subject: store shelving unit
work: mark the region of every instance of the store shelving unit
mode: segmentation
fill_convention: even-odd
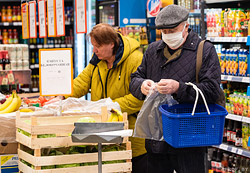
[[[221,149],[225,151],[226,151],[239,155],[250,158],[250,151],[242,148],[237,147],[223,143],[223,144],[217,146],[213,146],[213,147]]]
[[[219,0],[221,1],[215,0],[202,0],[202,13],[203,17],[204,15],[205,8],[224,8],[222,9],[229,8],[245,8],[249,7],[250,3],[250,1],[248,0]],[[232,44],[239,44],[246,45],[247,39],[247,37],[211,37],[205,38],[206,32],[205,34],[206,28],[204,27],[202,29],[202,38],[205,39],[209,40],[214,43],[218,43],[227,45]],[[250,151],[242,148],[243,147],[237,147],[223,143],[223,144],[216,146],[212,146],[235,154],[250,158]],[[227,75],[221,75],[221,80],[234,82],[243,83],[250,83],[250,78],[248,77],[235,76]],[[249,117],[239,116],[241,115],[227,114],[226,119],[237,121],[239,122],[250,123],[250,119]],[[202,18],[202,22],[204,25],[202,26],[207,26],[205,24],[205,20],[206,19]]]

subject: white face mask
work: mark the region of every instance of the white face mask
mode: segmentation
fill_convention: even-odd
[[[182,32],[178,32],[169,34],[166,34],[162,33],[162,39],[171,49],[175,49],[179,48],[184,41],[184,39],[182,35],[184,30],[186,26],[186,24],[185,24],[183,29]]]

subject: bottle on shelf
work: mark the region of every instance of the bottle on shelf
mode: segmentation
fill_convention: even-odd
[[[2,32],[3,38],[3,44],[8,44],[8,33],[6,29],[3,29],[3,34]]]
[[[228,172],[232,173],[233,167],[233,157],[234,156],[230,155],[228,161]]]
[[[221,150],[218,150],[217,154],[216,163],[216,172],[219,173],[222,171],[222,163],[221,165],[222,159],[222,154]]]
[[[18,44],[18,34],[16,29],[13,29],[13,42],[14,44]]]
[[[220,172],[226,172],[228,168],[228,154],[227,153],[223,153],[223,157],[221,163],[222,167],[222,171]]]
[[[236,132],[235,146],[240,147],[242,147],[242,123],[238,122],[237,121]]]
[[[4,44],[3,43],[2,30],[0,30],[0,44]]]
[[[9,58],[8,51],[4,50],[6,51],[1,51],[3,52],[4,66],[4,70],[11,70],[10,59]]]
[[[1,15],[3,16],[1,16],[2,22],[6,22],[7,20],[7,12],[5,6],[2,6],[1,13],[2,11]]]
[[[13,40],[12,29],[9,29],[8,32],[8,44],[13,44]]]
[[[217,156],[217,151],[215,148],[212,155],[211,165],[213,172],[214,173],[216,173],[216,169],[217,161],[216,162]]]
[[[12,22],[16,22],[17,20],[17,10],[16,6],[13,6],[12,18]]]
[[[232,140],[231,144],[234,145],[235,145],[236,135],[236,131],[237,121],[234,121],[233,130],[231,134],[231,140]]]
[[[226,118],[225,122],[223,134],[223,142],[225,142],[226,144],[227,140],[227,128],[228,120]]]
[[[0,70],[4,70],[4,64],[2,54],[2,52],[0,52]]]
[[[12,22],[12,11],[11,6],[8,6],[7,9],[7,22]]]
[[[227,133],[227,142],[230,146],[232,143],[232,138],[231,140],[232,134],[232,129],[233,131],[232,127],[233,129],[232,125],[233,127],[233,121],[232,120],[228,120]]]
[[[19,6],[17,6],[17,21],[20,22],[22,21],[21,11],[21,7]]]

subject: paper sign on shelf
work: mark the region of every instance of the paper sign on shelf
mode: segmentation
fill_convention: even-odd
[[[67,95],[71,95],[73,91],[73,70],[72,49],[70,48],[61,48],[59,49],[40,49],[39,52],[39,61],[40,87],[40,95],[45,96]]]
[[[75,0],[76,17],[76,33],[86,33],[87,31],[87,25],[86,8],[86,0]]]
[[[29,3],[29,26],[30,34],[30,38],[37,38],[37,32],[36,17],[36,1],[32,1],[30,2]]]
[[[22,19],[22,33],[23,39],[28,39],[29,37],[29,22],[28,7],[28,3],[24,3],[21,5]]]
[[[65,36],[65,23],[64,8],[64,0],[56,0],[56,24],[57,32],[57,36]]]
[[[38,10],[39,26],[39,37],[42,38],[47,37],[46,19],[46,7],[45,0],[38,0]]]
[[[55,19],[56,17],[55,10],[56,12],[55,7],[55,0],[47,0],[47,11],[48,27],[48,37],[56,37],[56,19]]]

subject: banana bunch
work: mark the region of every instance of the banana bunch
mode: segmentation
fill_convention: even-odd
[[[21,98],[17,95],[15,91],[13,91],[11,96],[8,98],[7,99],[4,103],[0,105],[0,114],[9,113],[13,112],[18,110],[21,105]]]
[[[114,122],[123,121],[123,117],[122,112],[116,109],[111,109],[111,115],[108,120],[108,122]]]

